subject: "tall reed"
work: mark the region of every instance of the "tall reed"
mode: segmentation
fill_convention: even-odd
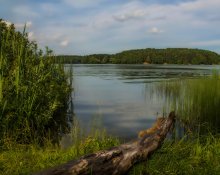
[[[27,143],[35,141],[42,141],[47,135],[57,135],[57,131],[61,129],[61,123],[65,123],[65,111],[67,107],[67,101],[71,89],[67,81],[67,76],[64,71],[64,67],[61,65],[53,65],[51,51],[47,49],[45,54],[43,54],[42,50],[39,50],[37,44],[28,40],[28,36],[24,29],[23,33],[16,31],[13,24],[9,26],[2,20],[0,18],[0,140],[1,144],[10,142],[11,140],[22,143]]]
[[[213,72],[212,76],[197,78],[199,79],[188,79],[169,82],[165,82],[157,87],[157,91],[161,95],[165,97],[166,101],[166,108],[174,110],[177,112],[179,118],[192,128],[196,127],[198,131],[202,132],[202,130],[207,132],[207,129],[215,133],[220,131],[220,90],[219,92],[220,86],[220,77],[217,72]]]

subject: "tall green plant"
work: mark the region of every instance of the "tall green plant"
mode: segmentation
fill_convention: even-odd
[[[2,143],[9,139],[19,142],[23,142],[28,143],[34,140],[40,141],[45,137],[49,135],[56,135],[61,128],[61,124],[65,122],[65,111],[67,107],[67,102],[69,95],[71,89],[67,81],[67,76],[64,71],[64,67],[61,65],[53,64],[52,53],[48,48],[45,56],[38,48],[36,42],[30,42],[24,29],[23,33],[16,31],[13,24],[9,26],[2,20],[0,20],[0,138]]]
[[[165,95],[166,103],[169,108],[175,109],[177,113],[179,118],[185,122],[189,126],[199,129],[205,130],[210,128],[210,131],[219,132],[220,130],[220,77],[217,72],[214,72],[212,76],[195,79],[190,79],[171,82],[166,82],[160,85],[157,89],[160,95]]]

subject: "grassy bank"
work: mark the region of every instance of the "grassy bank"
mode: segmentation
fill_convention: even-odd
[[[202,138],[198,138],[193,140],[182,140],[174,142],[166,140],[162,148],[157,151],[145,162],[140,163],[134,166],[129,172],[130,175],[144,175],[148,174],[155,175],[159,174],[164,175],[164,174],[171,175],[198,175],[202,174],[207,175],[216,175],[220,174],[220,137],[210,135]],[[83,139],[79,139],[77,143],[66,149],[61,149],[59,145],[52,145],[49,141],[44,147],[44,148],[32,145],[26,146],[19,145],[15,146],[10,150],[0,152],[0,174],[5,175],[9,175],[28,174],[39,171],[46,168],[55,166],[77,158],[83,155],[101,150],[115,146],[119,144],[119,140],[107,136],[102,134],[99,137],[92,135]]]
[[[5,175],[10,174],[14,175],[23,174],[29,174],[33,172],[37,172],[43,169],[55,166],[65,162],[79,158],[80,156],[115,146],[121,143],[118,139],[107,136],[103,130],[96,127],[92,129],[89,136],[84,136],[82,130],[78,125],[74,125],[70,134],[73,145],[65,149],[61,149],[64,146],[52,144],[48,139],[43,148],[36,145],[14,145],[9,149],[0,152],[0,174]],[[161,149],[155,152],[146,162],[142,162],[134,166],[129,172],[130,175],[161,174],[171,174],[175,175],[180,174],[190,174],[194,175],[207,174],[214,174],[218,175],[220,171],[220,136],[208,134],[206,136],[198,137],[196,135],[192,135],[187,141],[186,136],[180,140],[166,140]]]
[[[130,174],[179,174],[190,174],[194,175],[207,174],[212,174],[216,175],[220,174],[220,139],[219,135],[220,127],[220,95],[219,91],[220,85],[220,78],[217,72],[214,72],[212,76],[208,77],[204,77],[197,79],[188,79],[176,81],[169,81],[161,83],[160,85],[156,87],[156,92],[161,96],[165,98],[166,104],[164,108],[168,111],[175,110],[179,121],[182,122],[186,129],[186,135],[182,140],[176,141],[167,140],[160,150],[159,150],[146,162],[136,165],[130,172]]]
[[[115,146],[119,144],[118,139],[108,137],[102,132],[104,131],[96,132],[96,135],[91,135],[85,138],[80,138],[82,139],[75,140],[73,145],[66,149],[61,149],[60,145],[56,145],[52,144],[49,140],[44,144],[44,147],[40,147],[37,145],[13,145],[12,149],[8,149],[4,151],[0,151],[0,174],[5,175],[18,175],[29,174],[35,172],[41,171],[41,170],[46,168],[55,166],[77,158],[83,155],[101,150]]]

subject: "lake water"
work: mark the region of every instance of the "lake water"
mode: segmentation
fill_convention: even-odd
[[[93,65],[66,65],[67,69],[72,66],[74,75],[73,78],[73,84],[74,92],[72,93],[74,110],[75,115],[79,121],[81,126],[85,131],[89,132],[93,120],[98,118],[98,120],[106,130],[108,134],[125,139],[129,139],[137,137],[138,131],[149,128],[158,116],[162,115],[164,103],[162,99],[153,94],[152,88],[158,83],[167,80],[185,78],[185,77],[192,78],[209,75],[211,74],[213,69],[217,69],[220,67],[214,66],[173,65]]]

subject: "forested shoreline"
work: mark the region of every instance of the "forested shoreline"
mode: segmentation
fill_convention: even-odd
[[[75,64],[206,64],[204,65],[219,64],[220,62],[220,55],[216,53],[211,51],[198,49],[180,48],[171,48],[161,49],[147,48],[145,49],[129,50],[114,54],[95,54],[82,56],[78,55],[58,55],[54,58],[56,63]]]

